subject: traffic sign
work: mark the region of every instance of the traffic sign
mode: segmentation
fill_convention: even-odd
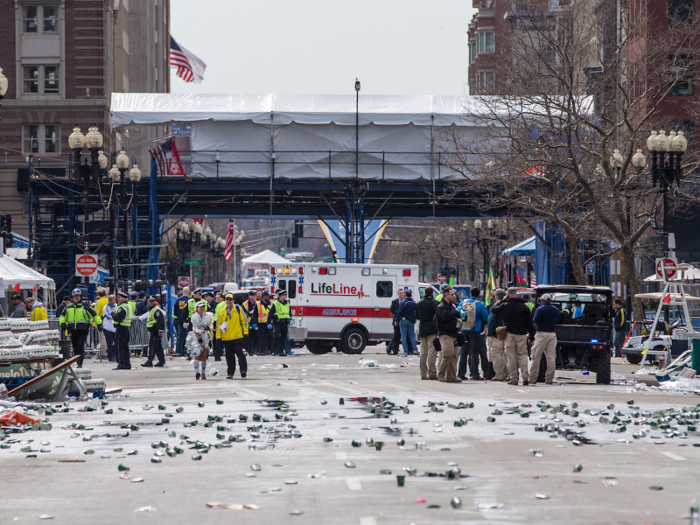
[[[677,272],[677,258],[656,258],[656,273],[660,278],[664,279],[663,270],[665,266],[666,279],[671,279],[675,277]]]
[[[178,285],[181,289],[182,288],[189,286],[190,282],[189,277],[185,276],[180,276],[178,279]]]
[[[194,266],[201,266],[203,262],[202,260],[185,260],[185,265]]]
[[[97,275],[98,265],[98,261],[96,257],[90,254],[84,254],[79,256],[76,260],[76,275],[80,277],[91,277]]]
[[[201,276],[201,271],[197,270],[195,272],[194,270],[194,275],[199,276]]]
[[[438,273],[437,279],[440,284],[445,283],[447,278],[446,277],[445,275],[439,274]]]

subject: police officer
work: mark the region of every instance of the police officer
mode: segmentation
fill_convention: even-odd
[[[188,314],[190,321],[196,310],[196,306],[202,299],[202,291],[200,287],[193,292],[192,296],[188,302]]]
[[[288,329],[291,317],[290,312],[290,306],[287,300],[287,294],[286,290],[279,290],[278,297],[273,303],[269,313],[269,318],[274,322],[274,349],[275,355],[286,356],[285,346],[288,335]]]
[[[270,310],[272,306],[270,302],[270,293],[266,290],[261,293],[261,299],[258,303],[258,309],[257,316],[259,353],[262,355],[272,353],[273,349],[274,333],[273,326],[269,317]]]
[[[120,370],[131,369],[129,345],[129,329],[131,322],[133,311],[127,301],[128,295],[123,292],[119,292],[117,299],[118,305],[113,315],[114,324],[116,328],[117,346],[117,358],[118,366],[114,370]]]
[[[256,299],[257,292],[254,290],[248,291],[248,298],[242,305],[247,314],[249,322],[249,334],[245,344],[247,352],[252,356],[256,353],[258,346],[257,336],[258,332],[258,321],[257,317],[258,309],[258,305]]]
[[[155,296],[148,297],[148,304],[149,308],[147,322],[147,327],[149,334],[149,349],[148,360],[140,366],[147,367],[164,367],[165,363],[165,358],[162,343],[162,338],[165,328],[165,316],[163,311],[158,305]],[[158,363],[154,365],[153,361],[156,356],[158,359]]]
[[[62,330],[68,330],[70,337],[74,355],[78,355],[77,367],[82,368],[84,357],[85,342],[88,335],[91,323],[94,321],[99,331],[102,331],[102,320],[91,307],[84,305],[82,301],[82,292],[78,287],[72,291],[73,299],[73,304],[68,305],[65,309],[59,320]]]
[[[132,316],[136,315],[137,307],[137,303],[138,295],[139,295],[137,291],[132,291],[130,294],[130,299],[128,303],[131,309]]]
[[[189,293],[190,292],[189,287],[184,287],[181,294],[177,299],[173,305],[172,312],[172,318],[177,332],[176,355],[185,356],[185,344],[190,317],[188,305],[190,300]]]

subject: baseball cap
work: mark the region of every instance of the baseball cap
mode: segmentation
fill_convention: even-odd
[[[234,300],[234,298],[233,294],[230,294],[230,293],[225,296],[226,301],[227,300]]]
[[[257,294],[258,293],[254,290],[250,290],[248,293],[249,296],[256,296]]]
[[[130,294],[131,297],[137,297],[139,296],[138,292],[134,291],[133,290]]]
[[[204,301],[200,301],[196,303],[196,307],[202,307],[206,308],[207,307],[207,303]]]
[[[149,298],[148,296],[148,301],[151,302],[155,302],[157,300],[155,296],[150,296]]]
[[[270,296],[270,292],[266,290],[265,290],[262,292],[262,296]]]
[[[450,288],[450,285],[446,283],[444,283],[440,285],[440,291],[443,291]]]
[[[14,294],[12,297],[12,299],[15,299],[22,300],[21,296],[17,294]]]
[[[214,293],[210,291],[207,292],[203,295],[206,296],[214,297]]]
[[[147,294],[143,292],[142,292],[138,294],[138,298],[140,299],[148,297],[147,296]]]
[[[544,294],[539,298],[544,301],[548,300],[552,300],[552,296],[549,294]]]

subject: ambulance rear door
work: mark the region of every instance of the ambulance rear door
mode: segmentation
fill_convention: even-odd
[[[393,315],[390,310],[392,300],[396,297],[397,287],[397,280],[395,275],[374,275],[372,285],[372,293],[373,316],[371,330],[370,339],[375,341],[382,340],[390,340],[393,336]]]

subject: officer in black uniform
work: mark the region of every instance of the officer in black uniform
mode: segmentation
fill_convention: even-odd
[[[129,329],[132,317],[132,312],[130,304],[128,302],[128,294],[119,291],[117,300],[118,306],[113,315],[113,321],[116,328],[118,357],[118,365],[114,370],[120,370],[131,369],[129,345]]]
[[[162,338],[165,328],[165,318],[163,310],[158,306],[155,295],[148,298],[148,304],[149,308],[147,322],[147,327],[149,334],[149,349],[148,360],[140,366],[147,367],[164,367],[165,363],[165,358],[162,343]],[[154,365],[153,361],[157,357],[159,362]]]

